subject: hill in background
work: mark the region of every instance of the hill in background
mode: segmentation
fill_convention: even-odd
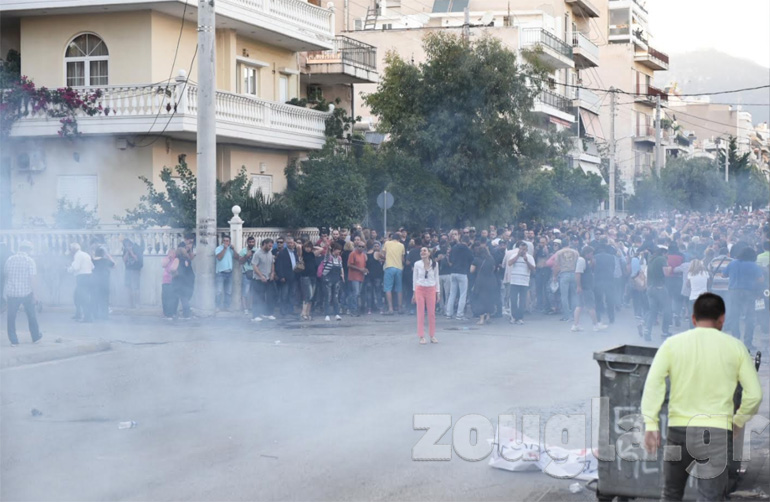
[[[758,86],[770,84],[770,69],[746,59],[739,58],[713,50],[703,50],[670,55],[670,70],[666,72],[655,72],[655,85],[662,88],[671,82],[676,81],[682,94],[699,93]],[[710,100],[715,103],[759,103],[770,104],[770,88],[738,93],[714,95]],[[770,121],[770,106],[744,105],[742,109],[751,113],[754,124]]]

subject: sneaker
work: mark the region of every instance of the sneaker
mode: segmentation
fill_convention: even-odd
[[[261,322],[263,319],[260,317],[258,316],[253,318],[250,320],[253,322]]]
[[[17,348],[19,344],[17,343],[11,343],[10,346],[12,348]]]
[[[268,315],[264,317],[266,318],[264,319],[272,320],[276,320],[276,317],[272,315]]]
[[[574,332],[582,332],[583,330],[584,329],[577,325],[572,324],[571,331]]]
[[[463,316],[457,316],[454,318],[458,321],[463,321],[467,319]]]
[[[600,331],[606,330],[608,327],[607,325],[602,323],[598,323],[593,326],[593,331],[597,332]]]
[[[516,324],[519,325],[524,325],[524,321],[520,319],[516,321]]]
[[[34,344],[36,344],[40,342],[43,336],[42,337],[42,333],[41,336],[31,342]]]
[[[566,317],[563,317],[558,320],[562,321],[570,321],[570,318]]]
[[[342,317],[340,315],[336,315],[335,318],[335,320],[340,321],[342,320]]]
[[[325,321],[327,321],[327,322],[331,320],[330,316],[326,315],[328,316],[325,316]]]

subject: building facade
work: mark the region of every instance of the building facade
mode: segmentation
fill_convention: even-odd
[[[0,48],[3,57],[11,48],[21,53],[21,72],[37,85],[52,88],[102,89],[101,105],[110,113],[78,118],[79,136],[72,139],[58,137],[59,121],[47,118],[43,110],[16,121],[0,155],[3,177],[1,197],[12,200],[10,216],[4,210],[4,226],[26,227],[50,222],[58,199],[65,198],[95,208],[102,224],[115,223],[114,217],[135,206],[145,190],[139,175],[157,181],[161,168],[175,166],[182,156],[196,173],[197,93],[197,7],[185,2],[116,2],[109,0],[9,0],[0,5],[3,31]],[[245,168],[256,189],[268,195],[285,189],[284,169],[290,161],[324,145],[326,112],[290,105],[285,102],[305,96],[304,69],[305,55],[336,49],[334,6],[323,7],[301,0],[219,0],[216,5],[216,87],[217,178],[226,181]],[[345,73],[331,71],[328,85],[336,85],[335,77]]]

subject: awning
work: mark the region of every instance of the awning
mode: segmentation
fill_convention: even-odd
[[[601,179],[601,185],[607,185],[598,166],[597,165],[581,161],[579,164],[580,168],[587,174],[591,173],[598,175]]]
[[[580,109],[580,119],[587,135],[597,139],[605,139],[599,117],[585,110]]]
[[[572,126],[572,123],[569,122],[559,118],[550,116],[552,117],[549,117],[550,122],[559,125],[561,125],[568,128]]]

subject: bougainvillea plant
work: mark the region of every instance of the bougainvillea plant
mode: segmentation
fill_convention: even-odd
[[[43,87],[37,88],[33,82],[26,76],[22,76],[19,80],[0,92],[0,137],[5,138],[9,136],[14,123],[19,119],[30,116],[46,116],[52,118],[58,118],[61,125],[58,132],[58,136],[71,138],[79,135],[77,115],[93,116],[102,114],[109,115],[111,109],[103,108],[99,100],[103,94],[100,89],[77,90],[70,87],[59,88],[54,90]]]

